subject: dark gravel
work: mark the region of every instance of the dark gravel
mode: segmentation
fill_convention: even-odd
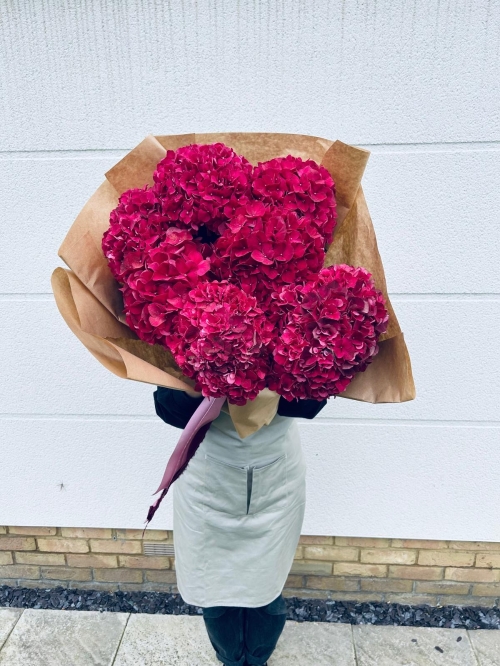
[[[434,607],[426,605],[407,605],[379,602],[328,601],[293,597],[286,600],[288,608],[288,619],[303,622],[307,621],[381,625],[478,629],[500,629],[500,608],[469,607],[451,606]],[[201,609],[184,603],[180,595],[156,592],[130,592],[120,591],[114,592],[68,589],[60,587],[48,589],[36,589],[16,587],[0,586],[0,607],[9,607],[43,609],[90,610],[116,612],[201,615]]]

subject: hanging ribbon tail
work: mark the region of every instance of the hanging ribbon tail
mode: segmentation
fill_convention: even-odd
[[[226,398],[204,398],[186,426],[174,450],[169,459],[161,482],[154,494],[163,491],[149,509],[143,534],[173,482],[181,475],[196,452],[211,424],[219,415]]]

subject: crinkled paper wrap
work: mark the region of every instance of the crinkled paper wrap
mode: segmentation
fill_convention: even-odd
[[[264,133],[218,133],[148,137],[106,173],[106,180],[88,201],[70,229],[59,250],[59,255],[71,270],[57,268],[52,275],[52,285],[58,308],[69,327],[91,353],[109,370],[120,377],[181,390],[192,390],[194,382],[182,374],[169,351],[159,345],[150,345],[140,340],[125,323],[121,293],[109,269],[101,248],[102,237],[109,224],[109,216],[124,190],[153,184],[153,172],[167,150],[194,143],[202,144],[223,142],[254,164],[281,156],[291,155],[314,160],[327,168],[335,182],[338,218],[334,239],[327,252],[325,266],[342,263],[364,267],[371,272],[376,286],[383,292],[390,315],[388,331],[380,337],[378,354],[365,372],[358,373],[343,393],[338,396],[372,403],[409,401],[415,398],[415,391],[410,360],[403,335],[388,296],[383,266],[378,250],[374,229],[360,183],[370,152],[339,142],[303,135]],[[244,406],[225,404],[239,435],[244,438],[271,422],[277,410],[279,395],[266,389]]]

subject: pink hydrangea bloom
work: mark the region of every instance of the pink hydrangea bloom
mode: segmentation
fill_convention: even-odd
[[[154,176],[154,191],[161,202],[161,212],[170,222],[196,230],[203,225],[210,231],[220,233],[224,228],[233,208],[247,200],[249,194],[252,174],[252,165],[243,157],[238,156],[232,149],[221,143],[206,145],[190,145],[174,151],[169,150],[166,156],[157,166]]]
[[[232,403],[241,405],[254,398],[266,385],[266,379],[269,372],[270,355],[267,347],[273,336],[273,325],[266,319],[255,298],[247,295],[237,287],[226,282],[206,282],[191,290],[176,322],[176,330],[166,339],[176,361],[186,375],[196,379],[196,388],[206,396],[220,397],[227,396]]]
[[[275,344],[273,354],[274,363],[267,385],[289,400],[296,398],[322,399],[343,392],[357,372],[364,371],[378,351],[377,339],[387,329],[388,315],[382,293],[375,288],[370,275],[365,269],[342,265],[322,269],[315,280],[303,285],[295,285],[283,288],[278,299],[280,314],[278,322],[279,336]]]
[[[276,158],[264,163],[259,163],[254,170],[252,184],[252,191],[254,196],[265,203],[277,206],[283,211],[293,211],[299,216],[308,218],[308,224],[316,227],[327,245],[331,242],[336,222],[336,206],[334,182],[331,176],[327,170],[312,160],[305,161],[298,157],[289,156]]]

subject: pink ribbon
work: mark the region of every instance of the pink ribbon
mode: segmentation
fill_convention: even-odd
[[[159,487],[153,494],[162,491],[160,495],[150,507],[147,516],[143,534],[173,482],[181,475],[196,452],[211,424],[219,415],[226,398],[205,397],[187,424],[176,446],[169,459]]]

